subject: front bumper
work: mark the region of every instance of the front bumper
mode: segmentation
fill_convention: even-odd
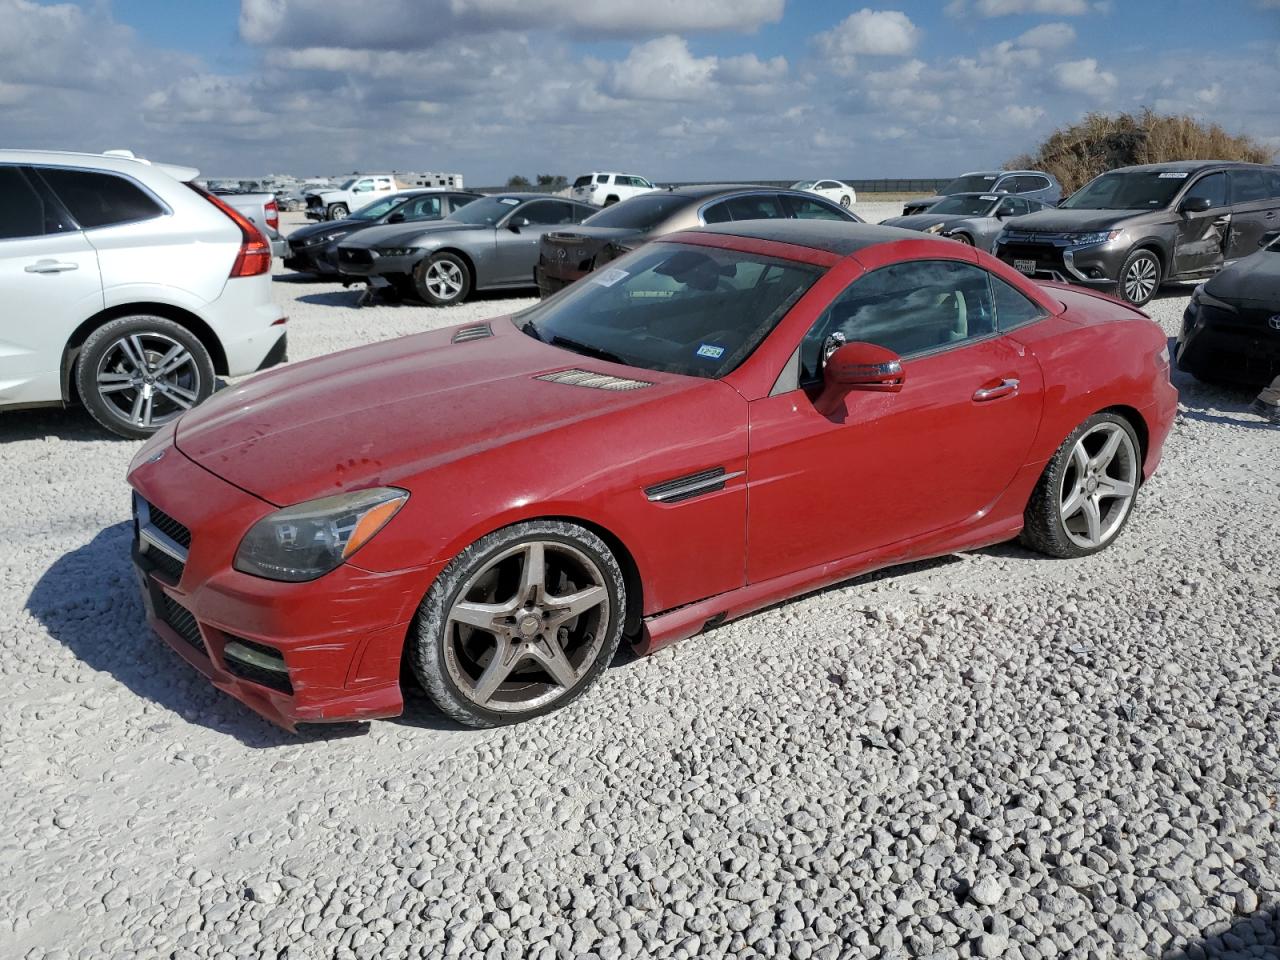
[[[438,566],[380,574],[346,564],[311,583],[281,584],[234,571],[231,560],[245,530],[275,508],[208,473],[183,455],[168,439],[147,445],[129,474],[129,483],[136,492],[133,561],[151,628],[169,645],[216,686],[272,722],[291,730],[301,723],[364,720],[398,715],[404,709],[399,677],[401,651],[416,608]],[[242,658],[245,648],[258,652],[251,663]],[[257,662],[277,663],[278,669],[258,667]]]
[[[417,264],[428,252],[424,250],[413,255],[389,257],[380,255],[375,249],[360,247],[345,247],[338,245],[336,265],[340,275],[346,278],[365,279],[395,275],[410,276]]]
[[[993,245],[993,254],[1026,275],[1038,279],[1055,280],[1105,290],[1114,288],[1125,260],[1130,252],[1130,245],[1122,239],[1084,244],[1075,244],[1064,238],[1051,235],[1034,241],[1002,234]]]
[[[564,276],[568,268],[562,268],[557,271],[557,275],[553,275],[541,264],[536,264],[533,271],[534,283],[537,287],[541,298],[546,298],[565,288],[585,273],[578,272],[573,276]]]
[[[1234,313],[1193,300],[1186,308],[1176,344],[1176,360],[1178,368],[1200,378],[1257,386],[1265,385],[1280,374],[1280,329],[1271,328],[1270,316],[1274,311],[1266,309],[1242,309]]]
[[[284,266],[295,271],[327,275],[337,274],[336,253],[336,243],[325,243],[309,244],[291,242],[289,253],[284,259]]]

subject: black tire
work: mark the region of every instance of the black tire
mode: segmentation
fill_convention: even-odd
[[[851,198],[847,195],[842,195],[839,202],[842,207],[848,209],[851,205]]]
[[[213,394],[215,374],[210,354],[195,335],[170,319],[150,315],[133,315],[112,320],[91,333],[83,345],[76,362],[76,385],[81,402],[100,425],[119,436],[142,440]],[[151,367],[180,345],[190,359],[168,376],[158,376]],[[145,369],[139,372],[130,360],[137,354],[140,343]],[[140,403],[140,421],[131,416]],[[139,386],[125,385],[130,379],[138,379]]]
[[[328,206],[326,213],[326,219],[330,221],[334,221],[346,219],[349,214],[349,209],[346,203],[335,203]]]
[[[949,238],[968,246],[974,246],[974,239],[966,233],[960,232],[949,234]]]
[[[426,303],[433,306],[449,306],[464,302],[472,290],[472,279],[470,269],[463,259],[453,253],[441,252],[421,261],[415,266],[412,279],[416,293]]]
[[[1125,417],[1109,412],[1101,412],[1090,417],[1074,430],[1063,442],[1047,465],[1030,498],[1024,512],[1024,526],[1020,539],[1027,547],[1056,558],[1076,558],[1090,555],[1106,548],[1118,538],[1131,517],[1141,482],[1142,448],[1133,426]],[[1066,528],[1062,516],[1061,499],[1065,481],[1071,468],[1072,454],[1079,440],[1102,424],[1116,425],[1126,434],[1137,460],[1132,492],[1119,522],[1102,543],[1086,548],[1074,541]]]
[[[1159,289],[1163,276],[1163,268],[1158,255],[1152,250],[1145,248],[1139,248],[1130,253],[1121,269],[1114,291],[1115,297],[1140,308],[1148,303]]]
[[[421,604],[407,640],[406,660],[431,700],[448,716],[469,727],[493,727],[522,721],[562,708],[580,696],[612,662],[621,641],[626,608],[626,589],[621,568],[606,544],[589,530],[565,521],[537,520],[512,525],[481,538],[456,556],[437,578]],[[458,682],[454,671],[468,672],[466,644],[476,642],[488,649],[490,663],[497,649],[494,636],[453,622],[449,617],[456,603],[464,601],[463,590],[494,571],[494,584],[504,582],[497,575],[511,572],[500,567],[505,557],[538,542],[544,551],[561,545],[590,560],[608,599],[608,607],[594,625],[581,623],[587,612],[567,622],[590,644],[581,650],[582,661],[574,667],[580,672],[575,682],[546,702],[535,702],[527,710],[518,706],[520,696],[537,692],[540,663],[528,657],[515,660],[508,678],[522,671],[525,675],[509,681],[498,695],[512,700],[501,709],[491,709],[478,703]],[[526,643],[542,643],[542,637],[523,636]],[[470,665],[471,671],[483,671],[478,661]],[[515,572],[523,578],[523,567]],[[518,597],[520,587],[511,590]]]

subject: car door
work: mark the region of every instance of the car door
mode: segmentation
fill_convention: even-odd
[[[930,260],[887,265],[857,278],[821,315],[799,347],[797,387],[750,403],[748,581],[756,582],[873,551],[937,531],[977,524],[1010,483],[1025,460],[1040,420],[1043,382],[1037,360],[1020,344],[997,330],[990,275],[974,264],[957,260]],[[888,347],[901,355],[905,381],[899,393],[849,391],[831,413],[816,404],[825,350],[835,334]]]
[[[1227,174],[1217,170],[1201,176],[1189,186],[1178,203],[1173,269],[1173,275],[1194,275],[1211,271],[1222,265],[1232,225],[1232,211],[1227,202],[1228,194]],[[1182,210],[1188,200],[1208,200],[1210,207],[1204,211]]]
[[[491,282],[497,284],[533,284],[533,269],[537,261],[539,247],[542,235],[560,226],[574,223],[577,205],[565,200],[553,199],[538,199],[521,204],[495,228],[495,274]]]
[[[1256,252],[1263,235],[1280,227],[1280,179],[1270,168],[1234,168],[1228,173],[1231,205],[1231,228],[1225,255],[1226,260],[1232,261]]]
[[[61,400],[61,363],[65,346],[76,326],[103,308],[104,300],[96,251],[69,215],[31,170],[12,165],[0,165],[0,254],[0,290],[4,290],[4,306],[0,314],[0,406]]]

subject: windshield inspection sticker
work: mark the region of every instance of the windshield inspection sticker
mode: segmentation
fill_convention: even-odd
[[[505,197],[499,199],[500,204],[512,206],[518,205],[521,201],[517,198]]]
[[[1163,172],[1157,175],[1159,179],[1186,179],[1190,175],[1186,172]]]
[[[696,352],[697,356],[709,359],[720,359],[723,355],[725,351],[725,347],[717,345],[704,343],[700,345]]]
[[[998,195],[983,195],[979,198],[985,201],[995,201],[1001,199]]]
[[[628,272],[619,268],[610,268],[605,270],[595,272],[591,274],[591,282],[607,287],[614,285],[628,276]]]

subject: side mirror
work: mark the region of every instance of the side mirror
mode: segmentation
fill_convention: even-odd
[[[863,342],[852,342],[837,347],[826,360],[823,369],[823,386],[818,405],[823,414],[835,411],[845,394],[853,390],[896,393],[900,391],[905,381],[905,373],[899,356],[891,350],[877,345]]]
[[[387,219],[387,224],[392,224],[403,223],[405,220],[405,216],[403,212],[394,212]]]
[[[1184,213],[1201,213],[1206,212],[1212,208],[1212,202],[1206,197],[1190,197],[1182,201],[1179,207],[1179,212]]]
[[[508,221],[507,226],[509,230],[514,233],[519,233],[521,228],[529,225],[530,221],[525,217],[514,217]]]

